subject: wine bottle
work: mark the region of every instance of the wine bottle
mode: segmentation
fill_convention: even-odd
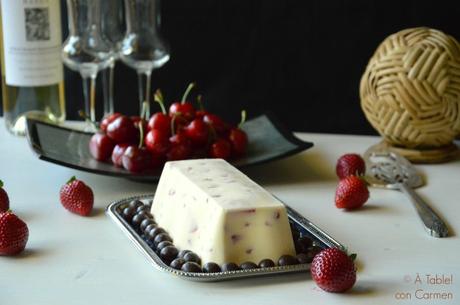
[[[2,80],[3,115],[8,130],[17,135],[24,135],[26,131],[26,116],[54,123],[62,122],[65,118],[65,105],[63,75],[63,66],[60,54],[62,42],[60,0],[0,0],[0,40]]]

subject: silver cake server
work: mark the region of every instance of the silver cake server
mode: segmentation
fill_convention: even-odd
[[[366,180],[373,186],[399,190],[405,194],[410,199],[423,223],[426,230],[432,237],[448,237],[448,230],[446,225],[443,221],[432,209],[413,189],[425,185],[422,176],[417,172],[415,168],[407,159],[396,153],[380,148],[377,146],[372,146],[365,152],[364,157],[366,164]]]

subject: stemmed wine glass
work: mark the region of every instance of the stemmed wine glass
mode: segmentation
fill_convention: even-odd
[[[125,14],[126,18],[127,32],[122,42],[122,46],[120,52],[120,57],[123,62],[136,70],[138,75],[140,111],[140,117],[146,119],[150,118],[150,92],[151,74],[154,69],[163,66],[170,58],[168,48],[165,43],[159,35],[160,13],[160,0],[125,0]]]
[[[83,87],[85,102],[85,111],[92,122],[96,122],[95,99],[95,82],[98,71],[107,68],[113,60],[112,52],[109,43],[105,40],[101,34],[101,2],[108,0],[67,0],[67,5],[69,20],[69,35],[63,45],[61,54],[64,64],[71,69],[80,73],[83,80]],[[94,129],[93,124],[87,124],[86,129]]]
[[[103,111],[104,109],[104,116],[114,113],[114,75],[115,63],[118,58],[121,47],[121,43],[124,37],[126,29],[124,19],[123,4],[123,0],[112,0],[108,1],[102,1],[102,12],[104,12],[104,18],[101,19],[102,32],[104,36],[110,44],[112,51],[112,55],[113,57],[108,69],[101,71],[102,77],[104,104]]]

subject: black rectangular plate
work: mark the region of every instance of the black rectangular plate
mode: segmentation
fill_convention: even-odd
[[[115,167],[111,164],[98,161],[91,157],[88,143],[93,134],[51,124],[28,118],[27,123],[27,137],[31,147],[41,160],[80,170],[98,174],[123,177],[143,181],[158,181],[161,170],[145,173],[132,173],[124,169]],[[290,156],[312,147],[313,143],[301,141],[283,127],[272,115],[265,114],[249,120],[241,128],[246,131],[249,139],[247,155],[231,162],[235,166],[240,169],[257,164],[261,164]]]

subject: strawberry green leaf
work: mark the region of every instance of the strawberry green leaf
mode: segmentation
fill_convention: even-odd
[[[66,184],[69,184],[76,180],[76,176],[72,176],[68,181]]]
[[[0,188],[4,187],[2,186],[4,185],[2,180],[0,180]]]
[[[349,256],[352,261],[355,261],[357,257],[357,255],[358,254],[354,253],[350,255]]]
[[[364,175],[360,175],[359,177],[363,182],[363,183],[367,185],[365,186],[369,186],[371,185],[369,181],[367,180],[370,178]]]

